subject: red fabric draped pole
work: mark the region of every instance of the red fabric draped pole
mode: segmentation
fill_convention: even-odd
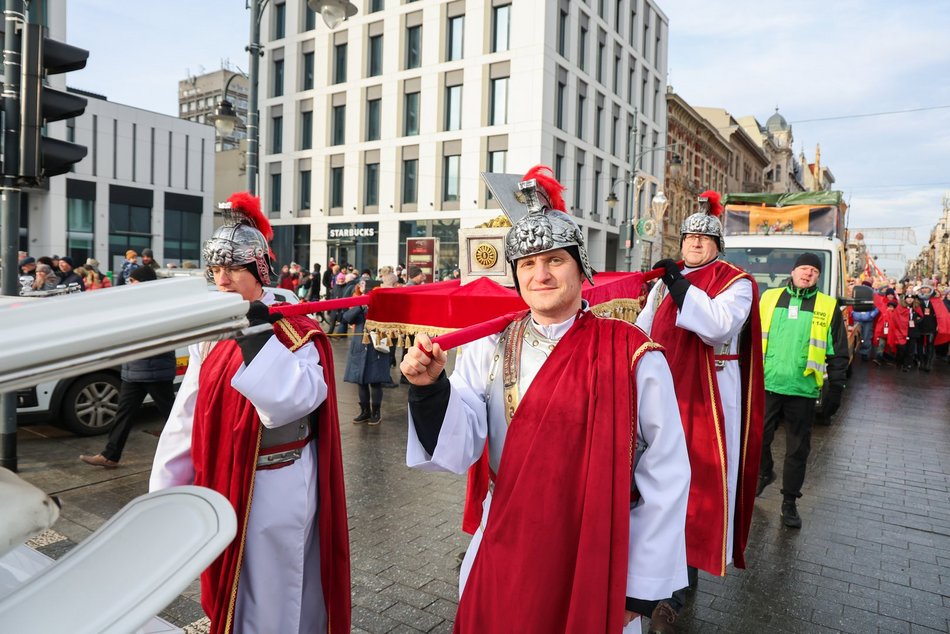
[[[278,312],[285,316],[302,315],[340,309],[350,308],[354,306],[369,305],[371,301],[370,295],[362,295],[345,298],[310,302],[304,302],[290,305],[284,304],[270,308],[270,312],[274,313]]]

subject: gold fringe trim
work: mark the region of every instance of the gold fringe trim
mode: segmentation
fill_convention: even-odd
[[[450,333],[459,329],[453,328],[445,328],[420,324],[410,324],[390,322],[380,322],[372,320],[367,320],[364,325],[364,343],[369,343],[370,333],[377,333],[380,343],[397,347],[407,348],[412,347],[415,335],[423,333],[431,337]]]
[[[597,317],[619,319],[634,324],[638,316],[642,309],[642,303],[640,299],[621,298],[617,298],[597,305],[591,306],[591,310]]]

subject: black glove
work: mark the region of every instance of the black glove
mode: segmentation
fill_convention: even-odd
[[[828,390],[823,406],[823,414],[829,418],[835,415],[840,406],[845,385],[841,383],[830,383]]]
[[[260,333],[239,337],[237,340],[245,365],[249,365],[273,334],[270,330]],[[251,327],[274,323],[284,317],[279,312],[271,313],[266,305],[259,301],[255,301],[250,303],[246,316]]]
[[[690,284],[681,274],[678,264],[672,259],[667,258],[659,261],[655,264],[653,268],[664,268],[665,272],[662,277],[662,279],[669,291],[671,297],[679,309],[682,309],[686,294]]]

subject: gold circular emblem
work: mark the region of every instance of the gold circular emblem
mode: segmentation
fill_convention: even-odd
[[[492,244],[484,243],[476,247],[474,254],[475,261],[484,268],[491,268],[497,263],[498,257],[497,249]]]

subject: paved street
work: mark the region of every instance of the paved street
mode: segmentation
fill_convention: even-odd
[[[750,568],[719,579],[703,575],[678,628],[683,632],[947,632],[950,625],[950,367],[941,362],[933,374],[896,372],[893,368],[858,366],[834,426],[816,428],[804,495],[798,506],[805,522],[802,530],[784,529],[779,516],[781,497],[776,483],[757,501],[747,558]],[[349,423],[356,411],[356,387],[342,382],[346,342],[335,341],[352,551],[354,632],[450,632],[457,596],[456,557],[468,541],[459,529],[465,479],[417,472],[405,468],[406,387],[384,391],[383,423],[376,428]],[[120,469],[93,469],[77,461],[79,453],[100,451],[104,438],[78,438],[50,426],[27,426],[19,432],[20,475],[64,500],[63,517],[37,548],[54,557],[65,553],[132,498],[146,491],[148,472],[162,422],[150,411],[132,434]],[[204,630],[195,584],[160,616],[191,631]],[[773,446],[778,461],[785,454],[781,429]]]

